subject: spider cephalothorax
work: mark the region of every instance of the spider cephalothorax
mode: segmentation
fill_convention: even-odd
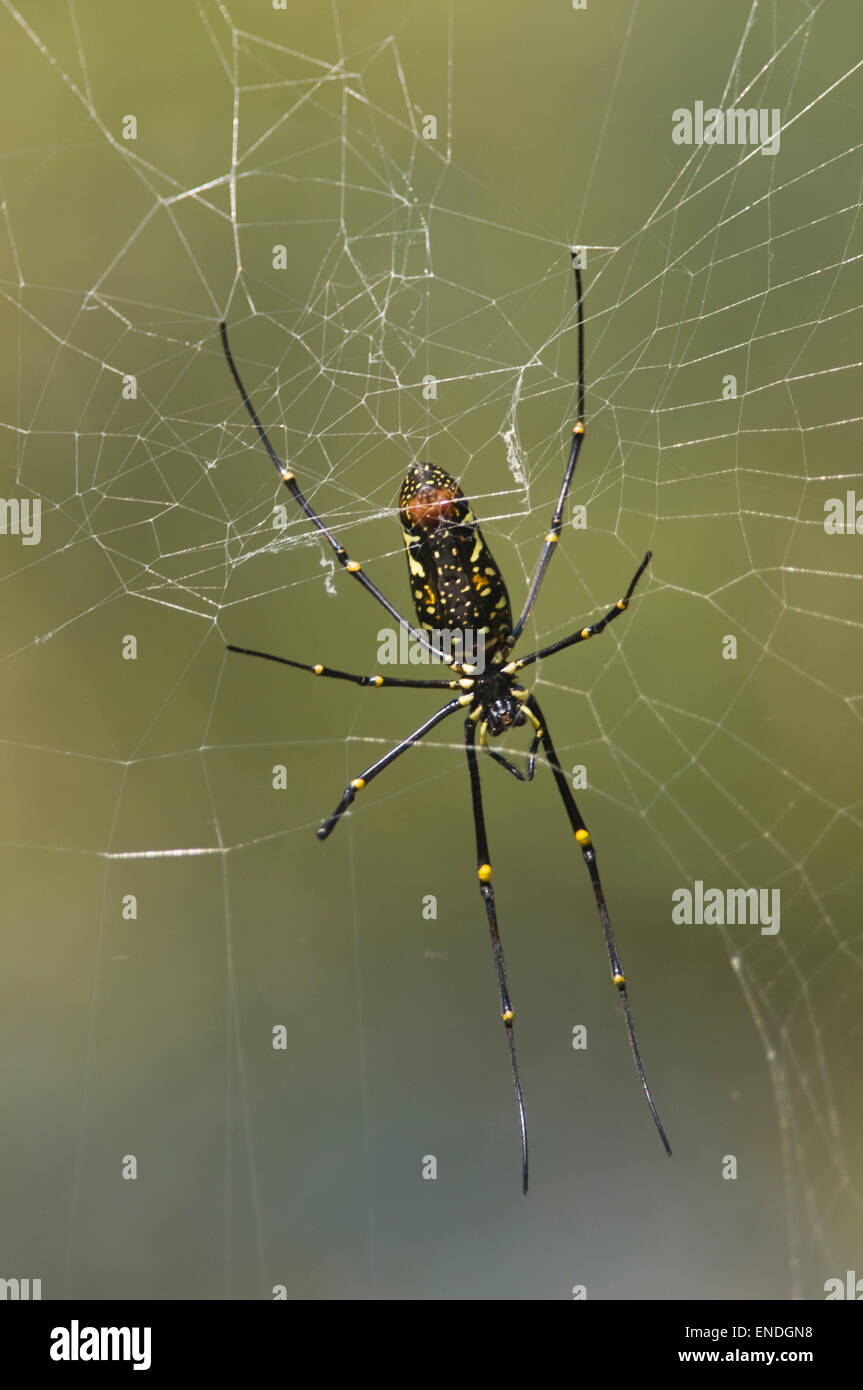
[[[506,676],[497,671],[493,671],[477,681],[475,689],[476,701],[490,733],[497,737],[511,728],[523,726],[528,719],[521,703],[528,698],[529,692],[510,676]]]
[[[461,711],[471,792],[479,885],[489,926],[498,981],[501,1011],[509,1047],[521,1135],[523,1191],[528,1187],[527,1131],[513,1029],[514,1013],[510,999],[497,920],[477,756],[477,727],[479,747],[522,782],[533,779],[537,750],[542,749],[591,880],[614,983],[622,1001],[628,1035],[641,1085],[666,1152],[671,1151],[649,1088],[636,1037],[624,975],[599,874],[594,846],[562,769],[537,699],[517,678],[521,669],[600,633],[624,611],[650,559],[649,551],[638,567],[625,594],[603,617],[554,643],[515,660],[511,654],[532,610],[562,530],[564,510],[584,435],[584,364],[582,287],[578,260],[574,258],[577,298],[578,360],[578,414],[559,497],[535,572],[518,619],[514,625],[507,590],[468,501],[458,484],[443,468],[425,462],[411,465],[400,490],[399,511],[407,554],[411,592],[420,628],[414,628],[350,557],[305,498],[291,469],[277,456],[236,369],[224,324],[220,325],[223,347],[233,378],[262,443],[293,499],[332,549],[341,566],[415,639],[427,654],[445,662],[452,678],[423,680],[379,675],[358,675],[232,645],[229,650],[363,686],[435,689],[451,693],[446,704],[348,784],[336,809],[318,828],[319,839],[326,839],[366,785],[452,714]],[[488,746],[487,736],[498,737],[527,723],[534,729],[525,773]],[[438,639],[461,635],[461,651],[480,650],[483,658],[472,663]]]

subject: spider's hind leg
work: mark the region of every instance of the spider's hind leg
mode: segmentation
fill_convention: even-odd
[[[532,695],[530,701],[533,712],[543,727],[541,735],[548,762],[576,840],[589,873],[610,963],[612,977],[623,1006],[629,1040],[640,1082],[657,1130],[667,1154],[671,1156],[671,1149],[649,1086],[636,1035],[625,976],[618,952],[609,912],[599,875],[595,849],[558,758],[540,708]]]
[[[494,892],[491,881],[492,875],[482,801],[480,778],[476,750],[476,721],[480,714],[476,712],[466,718],[465,725],[465,743],[470,779],[477,854],[477,874],[488,921],[498,981],[502,1021],[505,1026],[510,1055],[521,1139],[523,1194],[528,1192],[528,1151],[525,1113],[513,1031],[514,1011],[511,1004],[497,919]]]

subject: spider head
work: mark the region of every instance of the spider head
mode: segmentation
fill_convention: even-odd
[[[522,726],[525,722],[525,715],[519,703],[501,681],[495,681],[495,688],[483,702],[484,708],[483,712],[488,731],[493,736],[500,736],[510,728]]]

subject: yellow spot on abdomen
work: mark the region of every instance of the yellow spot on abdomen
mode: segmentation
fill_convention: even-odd
[[[505,1023],[509,1023],[513,1021],[514,1017],[514,1011],[510,1008],[502,1013],[502,1019]]]
[[[314,673],[317,675],[321,675],[324,671],[324,667],[320,664],[316,664],[313,668]]]
[[[492,874],[492,869],[490,864],[481,864],[478,869],[478,877],[482,883],[487,883],[491,880]]]
[[[357,778],[352,780],[351,784],[351,788],[355,790],[362,790],[366,785],[364,778]]]
[[[589,832],[584,828],[575,831],[575,837],[578,843],[583,846],[588,846],[591,842],[591,838]]]
[[[348,561],[345,567],[349,573],[355,573],[361,571],[361,564],[356,561]]]

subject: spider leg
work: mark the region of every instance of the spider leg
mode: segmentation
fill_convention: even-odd
[[[341,817],[353,802],[358,791],[362,790],[368,783],[405,752],[416,744],[441,722],[473,697],[468,695],[459,697],[450,701],[410,734],[348,784],[336,809],[321,825],[316,832],[319,839],[324,840],[329,836]]]
[[[563,514],[585,433],[584,417],[585,392],[583,296],[581,274],[576,255],[573,253],[573,267],[575,276],[577,300],[578,354],[578,416],[573,431],[569,457],[558,500],[540,558],[521,613],[507,642],[510,648],[515,644],[534,606],[547,569],[559,539],[563,521]]]
[[[612,621],[627,609],[634,590],[651,559],[652,552],[648,551],[632,579],[624,597],[615,604],[602,619],[591,625],[584,627],[574,634],[546,647],[508,664],[504,669],[508,675],[545,657],[602,633],[608,625]]]
[[[349,681],[361,685],[375,688],[388,687],[435,689],[458,689],[461,681],[428,680],[405,679],[378,675],[356,675],[320,665],[302,663],[270,653],[228,644],[226,649],[231,652],[260,658],[325,677]],[[467,688],[471,688],[473,684],[471,680]]]
[[[239,374],[229,343],[226,324],[221,321],[219,325],[222,346],[233,380],[260,439],[279,476],[300,508],[329,544],[339,562],[386,610],[422,647],[448,664],[453,664],[453,656],[438,650],[425,633],[413,627],[364,573],[359,562],[353,561],[310,504],[298,486],[294,473],[279,457],[275,451]]]
[[[475,723],[469,716],[465,722],[465,743],[470,780],[477,851],[478,878],[489,926],[500,995],[501,1016],[505,1026],[510,1054],[521,1138],[522,1158],[523,1193],[528,1191],[528,1152],[526,1122],[515,1044],[513,1026],[514,1012],[511,1005],[497,920],[494,893],[491,882],[492,871],[490,863],[475,742]]]
[[[612,978],[622,1001],[629,1039],[640,1081],[656,1127],[667,1154],[671,1156],[671,1149],[649,1087],[638,1044],[622,966],[616,945],[611,921],[598,871],[595,850],[558,759],[540,708],[534,697],[530,696],[528,702],[542,726],[541,737],[552,773],[590,876],[610,963]]]

